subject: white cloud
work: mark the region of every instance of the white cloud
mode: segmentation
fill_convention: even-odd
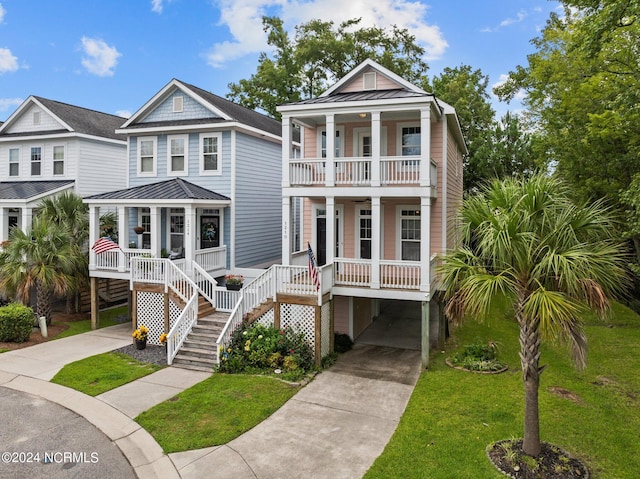
[[[152,11],[156,13],[162,13],[163,9],[163,0],[151,0],[152,7]]]
[[[3,7],[1,3],[0,5],[0,23],[2,23],[5,15],[6,13],[6,11]]]
[[[23,103],[24,100],[20,98],[0,98],[0,111],[6,111],[13,108],[18,106]]]
[[[0,74],[7,72],[12,72],[18,70],[19,66],[17,57],[14,56],[9,49],[5,48],[0,48]]]
[[[129,118],[132,116],[132,112],[128,110],[119,110],[115,112],[117,116],[119,116],[125,118]]]
[[[251,53],[261,52],[267,49],[266,36],[262,24],[262,16],[266,14],[278,16],[283,19],[285,27],[291,33],[296,25],[318,18],[338,24],[346,19],[363,18],[359,26],[366,27],[376,26],[388,28],[395,24],[400,28],[407,28],[417,41],[426,51],[425,60],[438,59],[444,52],[448,45],[438,27],[426,22],[427,5],[409,0],[379,0],[375,2],[364,0],[355,0],[348,2],[341,0],[219,0],[215,2],[221,11],[220,24],[228,26],[233,40],[214,44],[212,48],[206,56],[209,64],[214,67],[220,67],[230,61]]]
[[[494,27],[488,27],[483,29],[482,32],[489,32],[487,33],[495,32],[502,28],[507,27],[514,24],[523,22],[530,14],[524,10],[520,10],[516,15],[516,17],[510,17],[505,19],[500,22],[498,26]],[[537,12],[538,10],[533,9]]]
[[[82,64],[89,72],[98,76],[112,76],[119,57],[122,56],[115,47],[107,45],[102,39],[94,39],[86,37],[81,38],[82,48],[85,55],[82,59]]]

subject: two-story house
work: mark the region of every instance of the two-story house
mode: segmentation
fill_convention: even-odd
[[[10,228],[17,226],[27,231],[40,201],[65,191],[72,191],[81,196],[86,196],[125,187],[127,183],[126,160],[127,147],[124,135],[116,133],[116,129],[124,122],[124,118],[35,96],[29,96],[5,122],[0,124],[0,242],[7,239]]]
[[[278,111],[282,114],[283,150],[282,169],[283,221],[282,256],[284,265],[306,265],[308,260],[307,243],[312,247],[322,271],[323,282],[329,281],[333,304],[334,330],[358,338],[379,313],[382,303],[396,300],[414,302],[420,312],[414,326],[426,366],[429,346],[444,335],[444,323],[439,306],[435,267],[438,255],[455,246],[457,239],[455,218],[462,201],[462,159],[466,149],[455,111],[451,106],[371,60],[367,60],[318,97],[279,106]],[[295,205],[301,197],[303,205],[300,212]]]
[[[132,257],[169,257],[189,277],[194,279],[197,270],[214,278],[246,268],[260,268],[281,261],[281,124],[275,120],[174,78],[115,131],[125,136],[127,144],[127,187],[84,198],[90,209],[90,241],[92,245],[99,237],[99,219],[103,211],[117,210],[119,248],[98,254],[90,252],[90,275],[93,287],[97,278],[131,279]],[[135,307],[151,319],[155,306],[143,307],[143,294],[135,300]],[[94,318],[98,307],[91,307]]]

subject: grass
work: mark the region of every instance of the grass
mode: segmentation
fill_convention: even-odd
[[[87,320],[64,322],[69,327],[52,339],[58,339],[75,335],[91,331],[91,319],[85,319]],[[115,325],[120,323],[114,321],[114,317],[127,313],[127,306],[125,305],[119,307],[113,308],[100,312],[99,328],[101,328]],[[53,324],[62,324],[57,322]]]
[[[455,331],[444,353],[436,351],[432,354],[430,370],[422,374],[394,436],[366,475],[365,479],[423,477],[434,479],[470,477],[503,478],[486,458],[485,449],[488,444],[503,439],[523,437],[523,387],[518,352],[518,328],[516,322],[504,320],[505,313],[496,313],[494,319],[481,324],[471,321]],[[613,316],[605,323],[590,315],[585,317],[587,338],[589,342],[589,364],[586,370],[578,371],[573,367],[566,346],[544,344],[540,363],[549,365],[541,377],[539,395],[541,439],[561,447],[587,464],[593,479],[628,479],[640,477],[640,457],[638,450],[640,423],[640,356],[636,348],[640,342],[640,317],[620,304],[613,304]],[[495,340],[501,344],[499,356],[511,369],[498,375],[479,375],[449,368],[443,362],[449,351],[469,343]]]
[[[163,368],[163,366],[140,362],[124,354],[108,352],[71,363],[65,366],[52,378],[51,382],[72,388],[91,396],[95,396],[145,376]]]
[[[243,375],[215,374],[206,380],[184,391],[173,398],[154,407],[138,416],[135,420],[153,436],[166,453],[178,452],[224,444],[257,425],[276,411],[298,391],[298,387],[268,377]]]
[[[0,348],[0,353],[2,353],[10,351],[9,349]]]

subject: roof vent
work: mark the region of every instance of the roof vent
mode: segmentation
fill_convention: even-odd
[[[183,96],[177,96],[173,98],[173,112],[176,113],[183,112]]]
[[[363,76],[363,89],[366,90],[375,90],[376,88],[376,73],[374,72],[370,72],[368,73],[364,73]]]
[[[40,125],[41,121],[41,112],[39,111],[34,111],[33,114],[33,124],[36,125]]]

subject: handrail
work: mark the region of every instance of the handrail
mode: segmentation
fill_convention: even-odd
[[[198,316],[198,295],[194,294],[191,298],[171,329],[167,336],[167,361],[168,365],[171,365],[174,359],[197,320]]]

